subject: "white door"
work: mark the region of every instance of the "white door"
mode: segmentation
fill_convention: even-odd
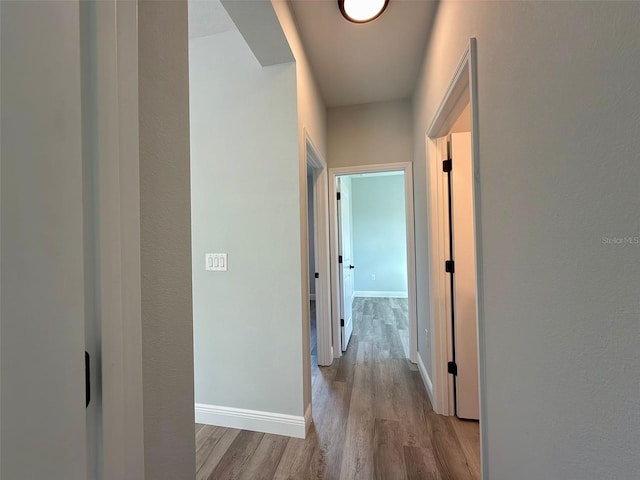
[[[347,177],[342,177],[337,179],[338,203],[338,232],[339,256],[341,263],[339,264],[341,292],[340,306],[341,338],[341,345],[342,351],[346,351],[353,329],[353,320],[352,309],[354,289],[354,280],[353,272],[354,268],[352,253],[353,249],[351,211],[351,180]]]
[[[79,1],[50,2],[0,2],[2,87],[1,92],[1,281],[1,406],[0,477],[7,480],[20,479],[80,480],[87,478],[86,446],[84,297],[85,293],[83,229],[83,187],[79,17]]]
[[[453,293],[455,328],[454,336],[457,368],[456,389],[457,415],[461,418],[472,419],[479,419],[478,367],[476,297],[475,245],[473,207],[473,176],[471,160],[471,133],[455,133],[451,135],[452,181],[452,213],[453,255],[455,270],[453,276],[454,289]]]

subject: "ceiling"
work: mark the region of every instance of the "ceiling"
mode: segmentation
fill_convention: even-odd
[[[437,5],[435,0],[391,0],[385,12],[375,21],[365,24],[350,23],[341,16],[336,0],[292,0],[292,6],[304,45],[321,92],[328,107],[333,107],[406,98],[412,95],[422,61],[423,53]]]
[[[290,0],[307,54],[327,107],[343,106],[407,98],[412,95],[422,61],[422,56],[437,5],[436,0],[390,0],[387,9],[377,20],[367,24],[354,24],[344,19],[340,13],[336,0]],[[189,35],[192,39],[238,29],[219,0],[189,0]]]

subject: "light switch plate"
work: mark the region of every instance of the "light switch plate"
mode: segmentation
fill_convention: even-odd
[[[228,271],[228,258],[226,253],[206,253],[205,256],[205,269],[208,271]]]

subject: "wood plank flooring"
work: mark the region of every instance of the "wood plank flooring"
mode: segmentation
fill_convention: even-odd
[[[480,463],[478,423],[439,416],[433,412],[417,369],[407,359],[407,350],[402,339],[403,330],[408,331],[406,299],[358,298],[354,303],[354,332],[346,354],[329,367],[318,367],[313,361],[313,424],[305,440],[196,424],[196,463],[198,480],[353,480],[480,480]]]

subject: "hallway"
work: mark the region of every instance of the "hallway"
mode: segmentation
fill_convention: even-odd
[[[208,480],[244,479],[249,480],[320,479],[401,480],[426,479],[461,480],[480,479],[478,423],[434,415],[417,368],[406,360],[399,330],[403,309],[398,299],[367,299],[357,299],[354,332],[347,353],[330,367],[313,367],[313,424],[305,440],[219,427],[196,425],[196,457],[197,479]]]

